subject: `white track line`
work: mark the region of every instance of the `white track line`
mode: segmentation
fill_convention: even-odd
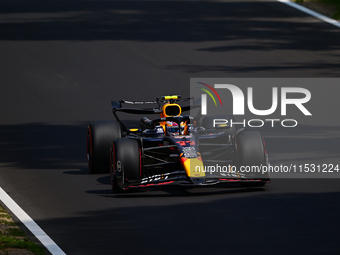
[[[27,227],[44,246],[54,255],[66,255],[54,241],[39,227],[27,213],[23,211],[13,199],[0,187],[0,199],[13,214]]]
[[[288,0],[276,0],[282,3],[286,4],[292,7],[308,14],[326,22],[333,25],[339,27],[340,29],[340,22],[337,21],[321,14],[311,10],[307,8],[295,3]]]

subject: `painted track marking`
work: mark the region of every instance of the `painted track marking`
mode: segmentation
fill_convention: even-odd
[[[23,211],[15,201],[0,187],[0,199],[11,212],[24,224],[41,243],[50,251],[52,255],[66,255],[54,241],[41,229],[25,211]]]
[[[338,27],[340,28],[340,22],[337,21],[326,16],[309,9],[300,5],[295,3],[288,0],[276,0],[282,3],[286,4],[294,8],[306,13],[323,21]]]

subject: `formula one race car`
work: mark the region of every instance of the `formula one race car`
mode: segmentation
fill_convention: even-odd
[[[260,170],[268,163],[264,141],[259,132],[237,129],[227,123],[215,126],[214,119],[234,119],[229,115],[207,116],[203,117],[199,114],[194,117],[181,113],[200,106],[179,106],[179,102],[190,102],[191,98],[182,99],[177,95],[159,97],[154,101],[135,102],[122,100],[118,101],[112,101],[113,113],[116,120],[90,122],[87,133],[87,159],[89,167],[91,173],[110,172],[112,188],[115,192],[135,188],[174,184],[180,185],[197,186],[211,185],[225,182],[238,183],[244,186],[262,186],[270,181],[268,174]],[[147,115],[152,114],[159,114],[159,118],[151,119],[146,117],[140,118],[140,128],[127,128],[117,116],[118,112]],[[154,104],[155,108],[122,108],[123,104],[135,105],[140,104]]]

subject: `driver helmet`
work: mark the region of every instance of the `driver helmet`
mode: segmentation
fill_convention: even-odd
[[[176,122],[171,121],[167,121],[165,126],[166,132],[169,136],[175,136],[183,134],[184,129],[185,125],[184,122],[181,122],[180,127],[179,126]]]

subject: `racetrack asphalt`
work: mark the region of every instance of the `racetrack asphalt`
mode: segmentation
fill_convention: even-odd
[[[275,78],[338,77],[340,73],[340,29],[311,17],[277,1],[135,1],[123,1],[63,0],[46,2],[15,0],[0,3],[0,185],[38,224],[60,247],[66,254],[296,254],[339,254],[340,179],[274,179],[266,188],[246,189],[217,187],[187,189],[179,187],[165,187],[118,195],[112,194],[108,175],[89,175],[86,163],[86,129],[89,121],[112,119],[110,100],[152,100],[158,96],[170,94],[189,96],[189,82],[191,77]],[[264,130],[268,150],[272,163],[290,162],[307,163],[316,158],[339,163],[339,122],[337,118],[339,87],[327,92],[321,86],[314,89],[313,95],[318,95],[321,101],[312,101],[313,110],[322,112],[323,120],[305,124],[288,134],[282,129]],[[133,125],[133,118],[127,115],[128,122]]]

